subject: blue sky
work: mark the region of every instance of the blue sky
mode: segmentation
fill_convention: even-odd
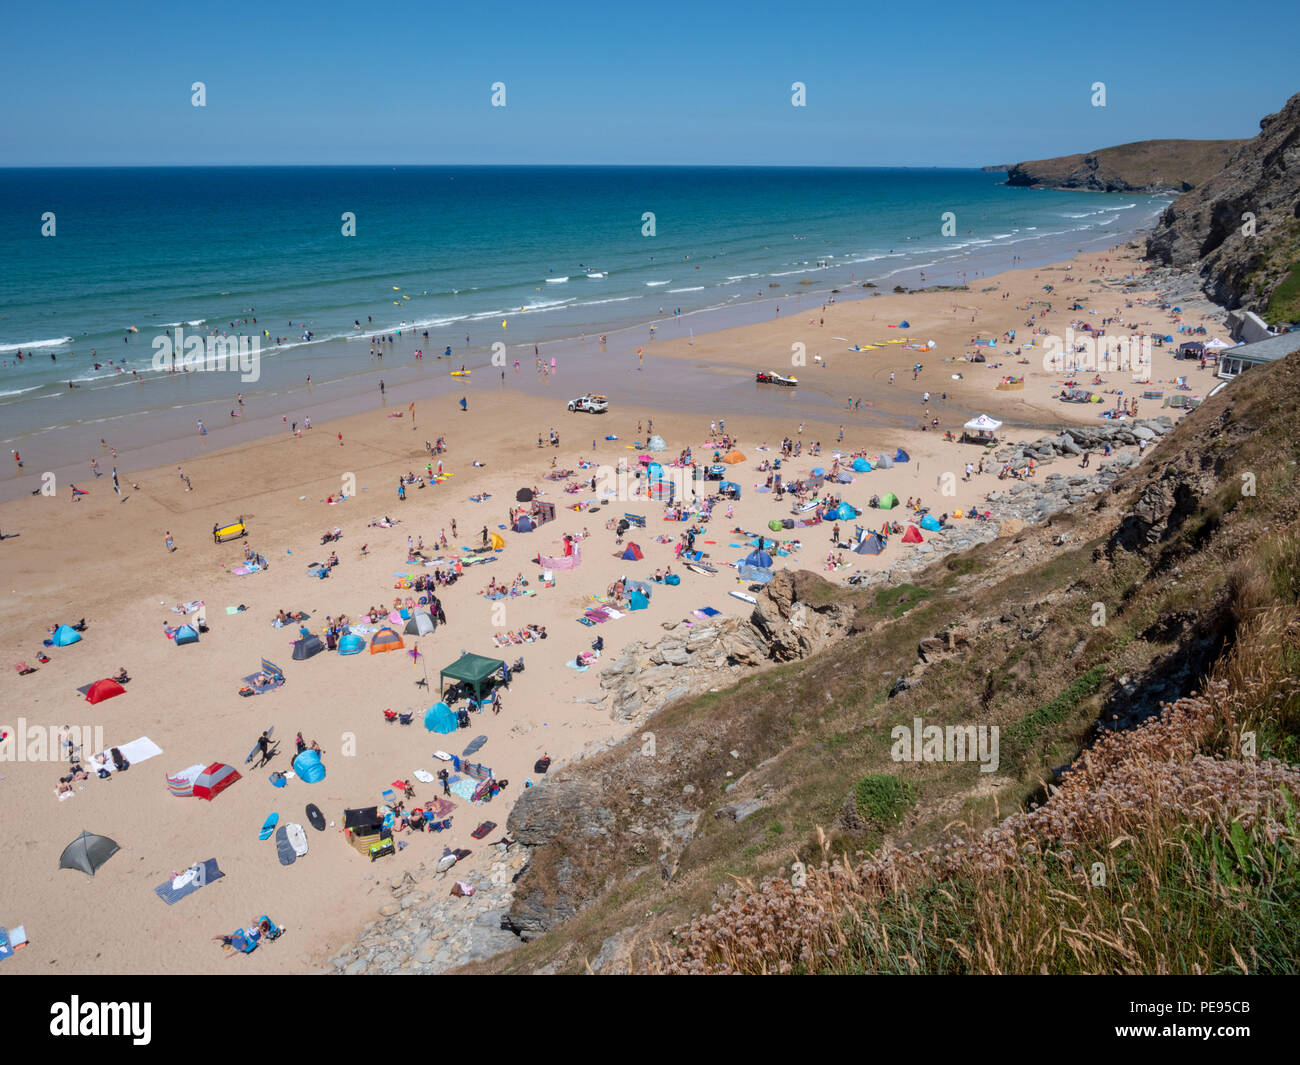
[[[1228,8],[1198,0],[1166,6],[869,2],[769,3],[484,2],[362,5],[356,2],[70,3],[6,5],[6,60],[0,67],[0,165],[305,164],[549,164],[984,165],[1069,153],[1154,137],[1246,138],[1299,87],[1300,4],[1238,0]],[[190,106],[192,82],[206,82],[207,107]],[[806,83],[807,107],[790,105],[794,81]],[[506,108],[491,107],[491,84],[506,85]],[[1105,82],[1107,107],[1091,106],[1092,85]]]

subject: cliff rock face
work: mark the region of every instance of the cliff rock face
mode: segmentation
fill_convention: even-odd
[[[1205,294],[1217,302],[1265,313],[1275,291],[1300,259],[1300,94],[1294,95],[1279,112],[1261,119],[1259,135],[1238,147],[1219,174],[1169,205],[1147,243],[1147,256],[1163,264],[1194,271],[1202,277]],[[1247,215],[1254,215],[1254,234],[1249,232]]]
[[[1105,148],[1094,152],[1018,163],[1009,169],[1007,185],[1023,187],[1077,189],[1105,192],[1129,192],[1146,194],[1181,193],[1199,186],[1220,171],[1234,151],[1246,142],[1235,140],[1208,141],[1190,140],[1150,140]]]

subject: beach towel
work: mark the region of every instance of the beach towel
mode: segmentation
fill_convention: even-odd
[[[566,666],[580,673],[585,673],[591,667],[579,664],[576,659],[574,660],[570,660],[565,663]]]
[[[483,821],[471,834],[474,839],[482,839],[497,827],[495,822],[487,821]]]
[[[450,785],[451,792],[458,797],[468,802],[472,802],[475,792],[479,786],[478,782],[471,779],[463,778]]]
[[[147,737],[142,737],[127,744],[118,745],[118,750],[129,766],[163,754],[163,750]],[[111,773],[116,771],[110,748],[90,755],[91,769],[95,771],[102,767]],[[97,760],[101,755],[104,759],[102,763]]]
[[[187,879],[179,889],[172,886],[176,881],[170,878],[162,884],[154,888],[154,893],[168,905],[173,905],[181,899],[225,875],[218,867],[217,859],[213,858],[196,864],[202,869],[196,876]]]
[[[433,818],[438,819],[444,819],[455,810],[457,804],[443,797],[425,804],[426,813]]]
[[[707,620],[709,618],[716,616],[721,612],[714,608],[708,606],[698,609],[693,612],[699,618]]]

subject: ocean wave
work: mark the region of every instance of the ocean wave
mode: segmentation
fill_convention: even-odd
[[[547,283],[562,283],[570,281],[568,276],[560,276],[562,277],[548,278],[545,279]]]
[[[20,351],[25,351],[29,349],[38,349],[67,346],[72,343],[72,337],[65,337],[61,339],[50,339],[12,344],[0,344],[0,353],[6,353]]]
[[[667,290],[670,293],[677,293],[688,292],[703,291],[706,286],[693,286],[689,287],[675,288]]]
[[[672,279],[661,281],[647,281],[645,284],[649,287],[657,287],[670,284]]]

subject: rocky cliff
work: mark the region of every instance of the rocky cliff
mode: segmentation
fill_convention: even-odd
[[[1202,278],[1205,293],[1217,302],[1256,311],[1267,320],[1276,322],[1300,318],[1300,94],[1294,95],[1279,112],[1261,119],[1259,136],[1240,144],[1219,174],[1177,199],[1164,213],[1147,243],[1147,257],[1166,265],[1195,272]]]
[[[1220,171],[1234,151],[1246,142],[1238,140],[1149,140],[1105,148],[1093,152],[1018,163],[1008,169],[1007,185],[1023,187],[1077,189],[1106,192],[1127,192],[1148,194],[1183,193],[1198,187]]]

